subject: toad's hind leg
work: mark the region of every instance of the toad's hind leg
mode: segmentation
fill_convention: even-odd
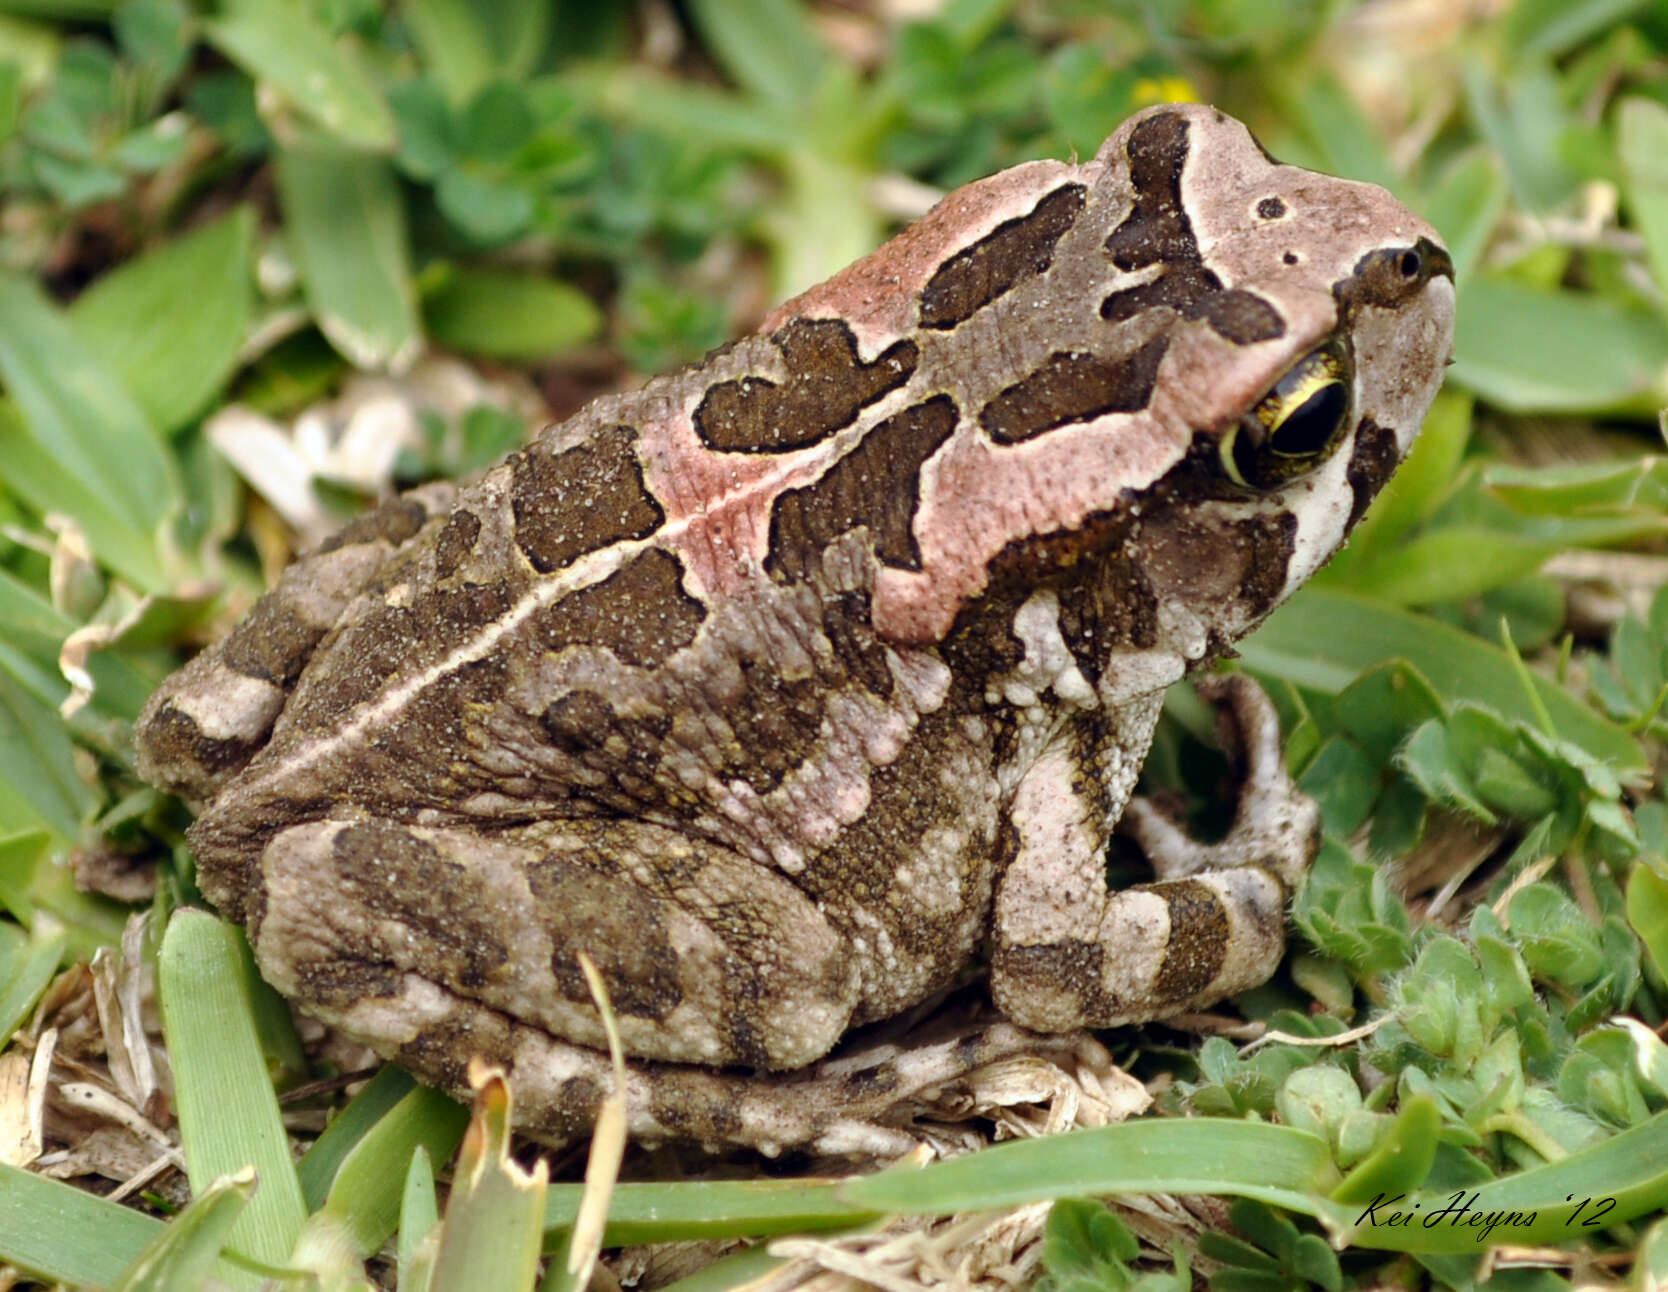
[[[431,518],[449,510],[457,488],[449,482],[436,482],[386,500],[295,561],[234,629],[164,681],[152,695],[135,729],[139,771],[145,780],[197,802],[205,802],[260,751],[306,663],[350,601],[371,586],[393,552]]]
[[[1284,951],[1285,904],[1314,854],[1319,838],[1319,808],[1294,785],[1284,768],[1277,717],[1267,698],[1249,678],[1235,676],[1200,680],[1199,693],[1217,706],[1226,746],[1238,752],[1245,770],[1233,825],[1224,840],[1200,845],[1143,799],[1130,801],[1115,824],[1146,851],[1159,881],[1109,893],[1105,887],[1103,850],[1112,822],[1097,819],[1064,752],[1044,755],[1022,781],[1014,815],[1019,847],[997,898],[993,993],[1007,1018],[1042,1031],[1111,1026],[1172,1016],[1259,984],[1271,976]]]
[[[822,1058],[848,1027],[860,985],[852,949],[814,903],[778,873],[713,842],[648,822],[601,818],[532,822],[485,832],[472,826],[424,826],[374,818],[316,820],[280,831],[264,847],[247,927],[261,971],[279,990],[316,1015],[439,1081],[457,1085],[434,1038],[447,1036],[461,1064],[497,1015],[521,1021],[531,1031],[603,1050],[607,1041],[577,956],[583,951],[598,969],[612,1003],[625,1050],[636,1057],[674,1062],[790,1069]]]

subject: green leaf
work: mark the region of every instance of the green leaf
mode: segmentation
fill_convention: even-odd
[[[1532,574],[1558,551],[1561,545],[1477,526],[1455,525],[1420,534],[1384,558],[1353,570],[1349,583],[1352,592],[1398,605],[1413,606],[1468,598]]]
[[[527,189],[475,170],[459,167],[443,171],[436,186],[435,195],[439,207],[458,228],[480,242],[491,244],[506,241],[524,231],[534,212],[533,196]]]
[[[166,431],[180,428],[205,409],[235,369],[252,310],[251,247],[255,223],[250,209],[242,206],[218,220],[129,261],[98,280],[76,300],[70,311],[70,323],[89,350],[107,361],[156,426]],[[169,321],[166,327],[152,325],[163,318]]]
[[[1336,590],[1311,586],[1302,590],[1266,620],[1259,630],[1239,644],[1247,669],[1333,695],[1366,669],[1398,658],[1406,660],[1437,689],[1446,704],[1469,700],[1515,720],[1537,726],[1537,713],[1505,652],[1471,635],[1431,619]],[[1534,693],[1550,715],[1558,734],[1612,767],[1623,780],[1636,783],[1645,773],[1645,758],[1637,742],[1622,729],[1599,716],[1548,679],[1533,677]]]
[[[384,159],[319,144],[280,152],[276,159],[276,176],[289,240],[306,289],[307,299],[320,328],[341,355],[360,368],[402,368],[414,360],[422,344],[409,256],[404,203],[389,163]]]
[[[22,420],[0,414],[0,480],[42,511],[61,511],[80,520],[97,556],[146,591],[160,590],[166,582],[157,546],[163,525],[181,505],[182,492],[174,466],[146,415],[111,372],[88,350],[32,281],[0,270],[0,373]]]
[[[165,1231],[161,1222],[139,1211],[107,1201],[87,1191],[0,1162],[0,1258],[42,1279],[77,1287],[108,1287],[116,1282],[147,1245]]]
[[[521,87],[502,81],[492,81],[482,86],[466,105],[458,118],[458,142],[464,153],[471,158],[488,162],[504,162],[531,139],[537,126],[529,96]]]
[[[158,959],[158,990],[164,1032],[175,1076],[176,1104],[188,1173],[194,1192],[200,1192],[220,1177],[252,1164],[258,1173],[259,1192],[232,1229],[230,1248],[267,1265],[281,1265],[290,1255],[305,1218],[305,1208],[274,1093],[256,1035],[235,929],[202,911],[182,907],[169,921]]]
[[[1441,1111],[1436,1100],[1426,1096],[1407,1099],[1393,1123],[1370,1155],[1348,1174],[1330,1195],[1334,1200],[1348,1204],[1369,1202],[1376,1194],[1413,1190],[1424,1182],[1433,1164],[1442,1124]]]
[[[1618,111],[1620,156],[1627,175],[1627,202],[1645,240],[1656,284],[1668,294],[1668,107],[1652,99],[1634,97],[1623,100]]]
[[[450,103],[463,104],[496,74],[498,61],[485,26],[484,7],[466,0],[408,0],[402,7],[403,18],[422,57],[422,66],[436,78]]]
[[[1635,862],[1629,875],[1626,892],[1626,907],[1628,922],[1650,956],[1660,976],[1668,977],[1668,880],[1642,857]]]
[[[189,51],[190,16],[180,0],[125,0],[112,15],[112,28],[124,57],[143,68],[160,84],[171,83],[183,67]]]
[[[740,86],[778,107],[790,109],[802,106],[820,85],[827,55],[798,0],[691,0],[690,13],[710,53]]]
[[[1498,277],[1477,276],[1463,287],[1456,315],[1455,360],[1450,378],[1506,409],[1518,412],[1572,413],[1626,411],[1651,414],[1668,399],[1668,324],[1659,315],[1600,297],[1561,290],[1543,290]]]
[[[1494,824],[1497,819],[1492,811],[1481,799],[1464,762],[1454,747],[1446,727],[1440,720],[1431,720],[1414,732],[1397,757],[1397,764],[1428,797],[1466,812],[1487,824]]]
[[[1062,1198],[1051,1207],[1043,1234],[1042,1263],[1057,1289],[1065,1280],[1084,1279],[1100,1289],[1128,1286],[1128,1273],[1123,1265],[1138,1258],[1140,1245],[1128,1229],[1101,1201],[1081,1198]]]
[[[601,328],[602,314],[589,296],[567,284],[543,277],[492,270],[461,268],[450,274],[442,286],[425,300],[425,319],[436,342],[458,351],[506,360],[550,358],[594,337]]]
[[[251,76],[281,92],[293,107],[351,148],[390,152],[397,143],[393,118],[375,83],[356,57],[319,22],[312,7],[296,0],[236,0],[226,6],[224,16],[205,23],[205,36]]]

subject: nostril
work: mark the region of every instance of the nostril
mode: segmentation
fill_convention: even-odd
[[[1410,279],[1418,276],[1422,268],[1422,258],[1417,249],[1409,249],[1400,257],[1399,268],[1403,276]]]

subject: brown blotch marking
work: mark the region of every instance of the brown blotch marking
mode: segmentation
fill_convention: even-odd
[[[475,513],[465,510],[460,510],[452,513],[441,529],[435,541],[435,577],[440,580],[449,578],[473,549],[481,530],[481,521]]]
[[[644,550],[600,582],[569,595],[534,615],[534,635],[544,649],[555,653],[571,645],[592,645],[608,648],[621,662],[644,668],[654,668],[693,641],[705,617],[705,607],[682,589],[680,559],[669,552],[653,548]]]
[[[1127,147],[1136,202],[1130,214],[1107,238],[1105,246],[1117,267],[1128,272],[1155,265],[1163,266],[1161,275],[1149,283],[1110,294],[1101,305],[1101,317],[1117,323],[1156,308],[1172,308],[1186,319],[1203,319],[1228,341],[1242,345],[1279,338],[1284,332],[1283,320],[1271,304],[1244,290],[1225,291],[1219,277],[1205,266],[1181,198],[1180,183],[1188,152],[1187,121],[1174,113],[1160,113],[1141,122],[1131,134]]]
[[[861,410],[908,380],[918,363],[918,349],[912,341],[898,341],[867,365],[858,358],[856,337],[843,320],[794,318],[770,337],[784,357],[789,375],[784,384],[753,376],[719,383],[708,391],[694,412],[694,426],[705,445],[723,451],[778,452],[812,445],[852,422]]]
[[[1384,428],[1369,417],[1362,419],[1357,428],[1346,476],[1352,491],[1352,504],[1345,531],[1352,529],[1381,488],[1393,474],[1400,462],[1400,452],[1394,431]]]
[[[476,1055],[513,1073],[516,1044],[511,1023],[498,1011],[461,1004],[450,1015],[426,1024],[413,1039],[400,1046],[393,1060],[425,1080],[467,1100],[469,1059]],[[594,1110],[580,1129],[588,1129],[594,1118]]]
[[[809,756],[818,743],[829,691],[825,679],[815,676],[790,681],[780,678],[769,661],[743,660],[741,664],[746,692],[722,712],[735,735],[735,745],[723,751],[723,772],[745,780],[758,794],[766,794]]]
[[[912,856],[937,826],[967,818],[966,787],[947,780],[943,773],[945,743],[965,741],[960,717],[947,706],[923,716],[898,759],[870,773],[868,810],[810,862],[795,883],[838,924],[844,910],[861,909],[878,918],[895,945],[930,968],[937,982],[947,982],[962,967],[960,931],[966,917],[962,910],[929,914],[893,882],[901,860]],[[989,863],[989,843],[971,835],[961,864],[966,874]],[[860,1011],[853,1023],[869,1021]]]
[[[346,1009],[366,999],[386,999],[397,995],[404,975],[393,964],[361,960],[330,959],[297,963],[298,998],[329,1008]]]
[[[493,980],[508,960],[508,951],[492,925],[487,903],[473,899],[479,887],[467,867],[443,855],[434,845],[393,822],[370,821],[347,825],[332,840],[332,861],[343,882],[365,908],[380,916],[408,926],[425,948],[424,972],[452,989],[477,990]]]
[[[1240,595],[1254,615],[1263,615],[1275,605],[1284,591],[1298,527],[1297,518],[1288,511],[1273,515],[1259,514],[1240,521],[1237,528],[1249,551],[1249,560]]]
[[[558,989],[567,1000],[590,1006],[593,999],[577,957],[582,950],[595,964],[617,1013],[661,1021],[682,1001],[677,954],[670,943],[661,914],[662,903],[622,875],[604,873],[567,857],[552,855],[526,868],[527,879],[536,902],[535,913],[552,941],[551,970]]]
[[[733,1075],[726,1075],[692,1066],[655,1064],[649,1111],[654,1120],[671,1132],[684,1137],[718,1142],[733,1141],[743,1127],[736,1105],[741,1092]]]
[[[773,506],[767,570],[782,577],[804,579],[820,572],[822,550],[837,536],[859,526],[867,526],[876,555],[886,565],[918,571],[922,563],[911,525],[919,502],[919,474],[924,463],[954,431],[960,412],[948,395],[938,395],[880,422],[847,454],[810,485],[785,491]]]
[[[858,1070],[848,1075],[843,1082],[843,1088],[848,1096],[859,1099],[873,1098],[893,1093],[902,1087],[902,1079],[895,1065],[889,1062],[882,1062],[870,1067]]]
[[[581,690],[564,694],[549,705],[538,718],[552,745],[597,774],[596,778],[573,778],[568,785],[572,793],[612,814],[635,815],[646,807],[678,816],[693,816],[700,810],[697,796],[673,776],[659,776],[665,742],[673,724],[669,716],[628,717],[617,714],[607,700],[594,692]]]
[[[318,730],[380,693],[393,677],[410,675],[444,656],[466,638],[502,617],[514,598],[506,584],[464,583],[460,588],[427,590],[407,605],[380,605],[359,622],[349,626],[329,644],[324,674],[309,678],[289,710],[289,721],[305,729]]]
[[[980,411],[979,422],[997,443],[1017,443],[1063,425],[1113,413],[1137,411],[1147,407],[1168,342],[1167,336],[1156,337],[1125,357],[1109,359],[1083,352],[1056,352],[1025,378],[1000,392]]]
[[[1103,669],[1114,651],[1127,648],[1146,650],[1157,644],[1158,600],[1142,569],[1124,550],[1114,550],[1099,560],[1087,563],[1079,578],[1065,580],[1058,592],[1058,621],[1062,637],[1087,681],[1097,685]]]
[[[416,534],[428,518],[428,512],[421,502],[405,496],[396,496],[385,501],[372,510],[357,517],[319,544],[312,554],[324,554],[355,544],[378,541],[397,546]]]
[[[220,773],[240,767],[252,757],[261,743],[239,739],[219,739],[206,736],[195,719],[169,701],[163,703],[146,724],[143,731],[143,740],[153,766],[184,764],[211,773]]]
[[[1002,223],[984,237],[951,257],[936,271],[921,292],[920,325],[935,328],[952,328],[1026,279],[1049,269],[1059,240],[1072,227],[1085,205],[1087,190],[1083,185],[1067,184],[1050,192],[1027,214]]]
[[[1286,213],[1287,209],[1283,200],[1277,196],[1269,196],[1261,199],[1258,203],[1256,209],[1258,216],[1263,219],[1271,220],[1283,217]]]
[[[1132,891],[1150,891],[1162,897],[1168,906],[1170,928],[1163,959],[1153,982],[1153,995],[1160,1000],[1185,1000],[1207,989],[1219,973],[1225,957],[1230,931],[1228,919],[1216,894],[1204,884],[1192,878],[1139,886]]]
[[[326,631],[306,623],[277,594],[269,594],[259,600],[246,618],[229,633],[221,649],[222,662],[234,672],[267,681],[286,691],[299,676]]]
[[[642,468],[634,449],[636,434],[629,426],[617,425],[605,429],[588,442],[555,454],[536,444],[511,456],[511,497],[517,543],[535,569],[545,574],[565,567],[584,554],[619,541],[647,537],[663,523],[664,511],[645,485]]]
[[[890,698],[894,688],[894,679],[887,658],[887,651],[872,628],[872,608],[870,595],[864,591],[838,592],[822,596],[822,629],[830,641],[835,670],[830,682],[838,687],[851,677],[867,690],[883,698]]]
[[[1062,987],[1076,999],[1084,1018],[1109,1017],[1122,1013],[1119,1002],[1106,991],[1104,984],[1104,948],[1096,942],[1072,939],[1051,943],[1026,946],[998,946],[993,959],[993,973],[1000,975],[1011,985],[1007,988],[1016,997],[1033,996],[1043,1000],[1057,994]]]
[[[941,652],[955,679],[963,681],[972,689],[975,707],[982,708],[985,679],[1010,673],[1024,659],[1024,647],[1012,627],[1012,607],[1002,606],[999,597],[974,601],[963,607],[945,638]]]
[[[552,1099],[536,1108],[518,1108],[518,1121],[528,1133],[553,1144],[566,1144],[588,1135],[594,1126],[607,1087],[590,1076],[580,1075],[567,1078],[557,1088]]]
[[[1199,312],[1222,337],[1237,345],[1246,345],[1278,338],[1284,334],[1284,323],[1277,310],[1266,300],[1252,293],[1236,289],[1215,294],[1205,299],[1199,307]]]

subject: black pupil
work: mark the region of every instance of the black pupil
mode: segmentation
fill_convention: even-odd
[[[1419,274],[1421,267],[1421,258],[1417,250],[1409,250],[1403,254],[1400,260],[1400,271],[1405,277],[1412,278]]]
[[[1326,448],[1347,412],[1347,393],[1341,383],[1332,380],[1311,394],[1275,431],[1273,449],[1283,456],[1302,457],[1317,454]]]

